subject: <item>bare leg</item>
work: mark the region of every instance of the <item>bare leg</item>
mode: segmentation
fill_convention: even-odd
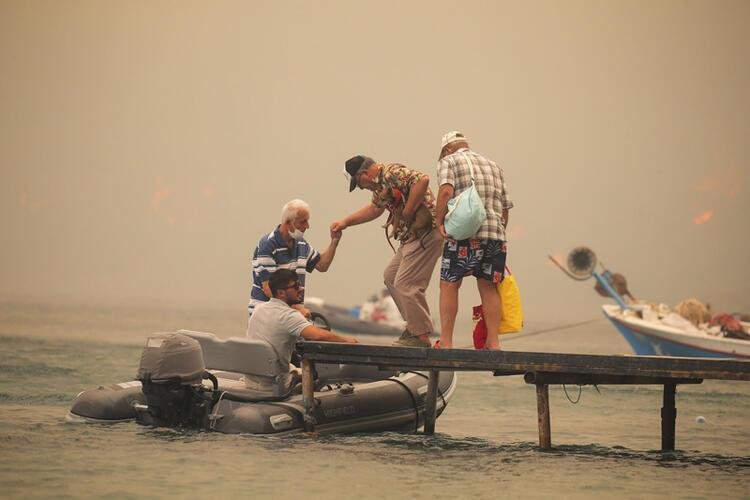
[[[441,325],[440,348],[451,348],[454,327],[458,309],[458,295],[462,280],[456,282],[440,281],[440,299],[439,297]]]
[[[481,299],[484,317],[487,327],[487,339],[485,345],[485,349],[500,349],[498,333],[501,317],[501,304],[499,294],[497,290],[497,285],[488,280],[477,278],[477,285]]]

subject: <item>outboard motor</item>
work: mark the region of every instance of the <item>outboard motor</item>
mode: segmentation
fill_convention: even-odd
[[[158,426],[201,428],[205,429],[209,427],[209,415],[218,397],[218,384],[216,378],[206,370],[201,347],[198,341],[181,334],[172,333],[149,336],[141,358],[137,378],[141,382],[146,405],[136,405],[136,419],[139,424]],[[204,387],[202,383],[204,378],[212,379],[214,387],[213,391]]]

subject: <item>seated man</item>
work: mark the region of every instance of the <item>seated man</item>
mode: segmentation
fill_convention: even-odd
[[[295,272],[288,269],[278,269],[270,274],[268,284],[272,297],[269,301],[260,303],[255,308],[248,325],[247,336],[264,341],[271,345],[277,357],[282,372],[289,372],[290,376],[284,382],[284,386],[291,384],[291,372],[289,367],[295,343],[302,337],[306,340],[351,343],[358,343],[355,338],[338,335],[332,332],[315,326],[309,321],[297,310],[290,306],[299,303],[302,291]]]

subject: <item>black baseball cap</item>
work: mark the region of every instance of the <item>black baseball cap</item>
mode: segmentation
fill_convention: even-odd
[[[356,186],[357,188],[357,175],[362,169],[366,168],[375,163],[373,159],[363,155],[357,155],[347,160],[345,164],[345,170],[350,178],[349,192],[353,191]]]

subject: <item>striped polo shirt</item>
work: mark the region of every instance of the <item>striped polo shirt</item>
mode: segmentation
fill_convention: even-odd
[[[289,269],[297,273],[299,283],[304,287],[306,272],[312,272],[321,258],[320,253],[311,246],[304,239],[294,242],[293,248],[288,247],[281,236],[280,225],[274,231],[262,237],[254,251],[252,261],[252,277],[253,283],[250,294],[249,311],[251,316],[256,304],[269,301],[262,288],[262,283],[269,280],[270,274],[278,269]],[[304,301],[304,291],[300,297]]]

